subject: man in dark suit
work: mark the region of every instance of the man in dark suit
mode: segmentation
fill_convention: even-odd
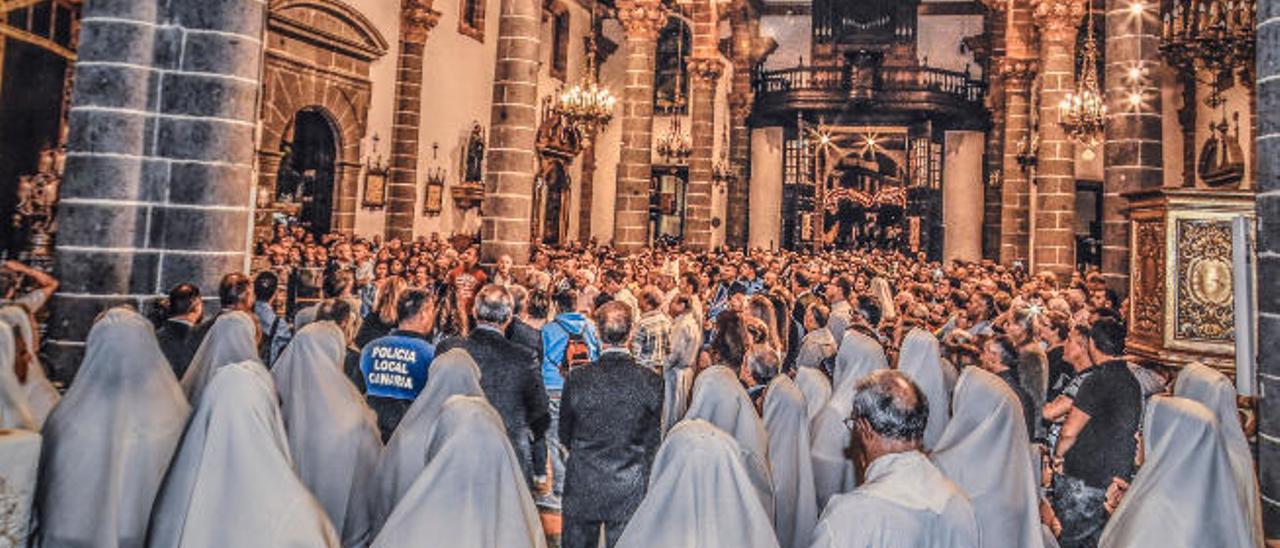
[[[627,305],[615,301],[603,305],[595,314],[603,349],[596,362],[572,371],[566,380],[562,395],[559,435],[568,450],[568,455],[563,502],[563,548],[595,548],[603,526],[608,548],[614,546],[630,518],[645,495],[650,468],[659,444],[663,388],[662,378],[652,371],[639,366],[629,350],[632,326],[632,313]]]
[[[203,314],[203,303],[199,289],[192,284],[184,283],[176,286],[169,292],[163,320],[156,330],[156,338],[162,352],[169,362],[171,367],[178,378],[182,377],[201,341],[196,337],[196,333],[203,333],[198,326]]]
[[[489,403],[501,414],[513,447],[528,481],[532,481],[531,464],[531,441],[542,437],[550,423],[548,400],[533,354],[506,339],[503,333],[512,320],[514,307],[510,292],[503,286],[492,284],[483,287],[474,297],[474,313],[477,324],[467,337],[450,339],[441,343],[437,356],[453,348],[462,348],[469,353],[481,371],[481,386]]]

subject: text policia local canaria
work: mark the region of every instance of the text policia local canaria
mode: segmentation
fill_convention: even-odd
[[[415,350],[406,348],[398,348],[378,347],[373,349],[372,357],[373,361],[371,370],[368,375],[367,383],[413,390],[413,380],[407,368],[407,364],[415,362],[417,358]]]

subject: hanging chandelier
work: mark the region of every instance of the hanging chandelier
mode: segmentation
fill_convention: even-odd
[[[1086,153],[1091,153],[1100,142],[1104,127],[1107,108],[1099,87],[1097,67],[1098,49],[1093,30],[1093,10],[1090,2],[1087,18],[1087,32],[1082,51],[1083,70],[1075,91],[1067,94],[1059,104],[1059,124],[1067,133],[1069,138],[1086,147]]]
[[[674,107],[667,110],[670,120],[667,131],[657,140],[656,147],[658,154],[670,163],[677,164],[684,163],[692,154],[692,144],[690,136],[683,129],[683,115]]]
[[[669,119],[669,123],[666,133],[659,137],[655,146],[659,155],[669,163],[678,164],[685,163],[692,154],[692,144],[690,136],[683,131],[683,115],[685,103],[682,93],[684,71],[682,47],[684,40],[677,40],[677,58],[679,62],[676,78],[674,94],[670,101],[662,101],[660,105]]]
[[[1163,14],[1160,49],[1169,63],[1194,74],[1201,68],[1208,76],[1209,95],[1205,102],[1216,109],[1224,104],[1222,79],[1236,72],[1251,73],[1255,58],[1256,30],[1256,0],[1190,0],[1176,3]],[[1244,76],[1240,80],[1249,81],[1252,77]]]
[[[592,33],[587,45],[585,73],[579,83],[562,92],[553,105],[554,112],[560,116],[565,123],[579,133],[585,140],[589,140],[594,133],[609,123],[612,119],[617,99],[609,89],[600,85],[596,76],[596,59],[597,55],[596,32],[595,1],[592,0],[590,21],[592,26]]]
[[[732,164],[729,157],[729,145],[728,122],[723,126],[723,131],[719,157],[713,167],[712,179],[714,184],[721,190],[731,182],[736,181],[737,177],[732,168]]]

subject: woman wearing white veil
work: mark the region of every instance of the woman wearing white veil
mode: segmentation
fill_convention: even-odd
[[[218,316],[200,344],[180,382],[192,406],[198,405],[202,391],[219,368],[230,364],[259,359],[257,350],[258,322],[250,315],[241,311],[233,311]]]
[[[844,420],[850,416],[856,381],[875,371],[887,368],[887,362],[882,348],[878,342],[855,330],[850,330],[845,333],[835,360],[833,390],[830,400],[814,419],[812,424],[811,457],[819,510],[823,509],[833,495],[851,491],[857,485],[853,462],[846,457],[846,451],[852,439],[850,430],[844,425]]]
[[[764,406],[764,421],[768,436],[768,452],[773,491],[774,511],[773,516],[779,542],[783,548],[807,548],[818,517],[810,453],[809,423],[804,395],[791,379],[784,375],[779,375],[770,383],[766,392]]]
[[[699,419],[686,419],[673,428],[656,456],[646,496],[632,517],[615,548],[679,547],[684,548],[780,548],[770,522],[770,515],[753,494],[755,490],[739,455],[739,449],[731,436],[707,422]]]
[[[367,484],[383,448],[375,416],[343,371],[343,363],[346,352],[346,336],[338,326],[329,320],[309,324],[297,333],[281,354],[272,370],[294,465],[300,480],[316,497],[324,508],[345,546],[363,545],[368,541],[370,530],[366,501],[369,489]]]
[[[480,382],[481,372],[471,356],[464,349],[453,349],[435,357],[429,368],[427,381],[422,391],[408,410],[389,440],[370,481],[369,508],[372,535],[376,536],[387,518],[427,465],[428,446],[435,425],[447,400],[454,395],[484,397]]]
[[[1028,456],[1031,448],[1020,401],[1004,381],[993,374],[971,366],[961,376],[957,384],[954,402],[955,413],[930,457],[944,474],[963,489],[973,506],[983,546],[990,548],[1013,546],[1024,548],[1044,548],[1044,540],[1039,518],[1038,476]],[[932,423],[932,409],[929,418]]]
[[[12,331],[6,324],[0,323],[0,429],[15,429],[26,430],[39,433],[39,429],[32,414],[29,403],[27,393],[19,379],[16,371],[17,349]]]
[[[796,371],[794,382],[805,398],[806,406],[806,414],[811,422],[828,402],[832,393],[832,387],[830,382],[820,370],[810,367],[798,367]]]
[[[0,307],[0,324],[10,324],[18,329],[29,358],[25,380],[21,384],[23,390],[26,394],[30,412],[35,423],[36,429],[40,429],[48,416],[60,399],[59,393],[49,380],[43,367],[38,360],[38,348],[35,325],[31,315],[25,308],[15,305]]]
[[[712,366],[700,372],[694,382],[693,396],[685,419],[702,419],[721,429],[737,441],[749,476],[757,490],[763,507],[772,512],[772,491],[768,460],[768,440],[763,421],[756,411],[754,405],[733,371],[723,366]]]
[[[271,375],[258,361],[246,361],[221,367],[213,376],[195,410],[155,503],[146,546],[153,548],[213,548],[258,546],[277,548],[335,548],[341,545],[324,510],[295,474]]]
[[[898,369],[915,383],[926,397],[929,409],[928,419],[923,442],[923,448],[926,452],[934,448],[946,428],[951,412],[951,395],[947,388],[939,342],[931,333],[914,327],[903,339],[898,365]]]
[[[1174,389],[1174,395],[1199,402],[1215,414],[1236,482],[1241,506],[1250,524],[1254,546],[1262,546],[1264,542],[1258,484],[1254,471],[1254,466],[1249,445],[1239,421],[1235,395],[1236,391],[1231,381],[1219,371],[1199,363],[1193,363],[1184,367],[1178,376]]]
[[[545,548],[546,542],[538,513],[500,416],[482,397],[452,396],[442,407],[426,446],[426,466],[391,514],[372,544],[373,548],[397,548],[413,546],[436,546],[454,548]]]
[[[1229,502],[1238,500],[1238,489],[1224,442],[1213,412],[1196,402],[1185,398],[1154,396],[1148,402],[1142,430],[1143,438],[1144,462],[1116,510],[1111,515],[1101,535],[1098,548],[1126,548],[1140,546],[1167,548],[1187,548],[1212,546],[1216,548],[1250,548],[1255,546],[1250,522],[1241,506]]]
[[[191,410],[156,340],[151,323],[127,307],[109,309],[92,327],[87,338],[85,355],[70,390],[46,420],[37,506],[41,521],[39,546],[44,548],[92,546],[104,548],[142,547],[154,499],[184,430]]]

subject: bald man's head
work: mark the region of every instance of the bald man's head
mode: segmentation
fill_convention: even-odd
[[[879,370],[858,381],[853,401],[852,419],[865,421],[873,433],[889,440],[918,444],[922,441],[928,418],[928,404],[925,396],[909,378],[896,370]]]

